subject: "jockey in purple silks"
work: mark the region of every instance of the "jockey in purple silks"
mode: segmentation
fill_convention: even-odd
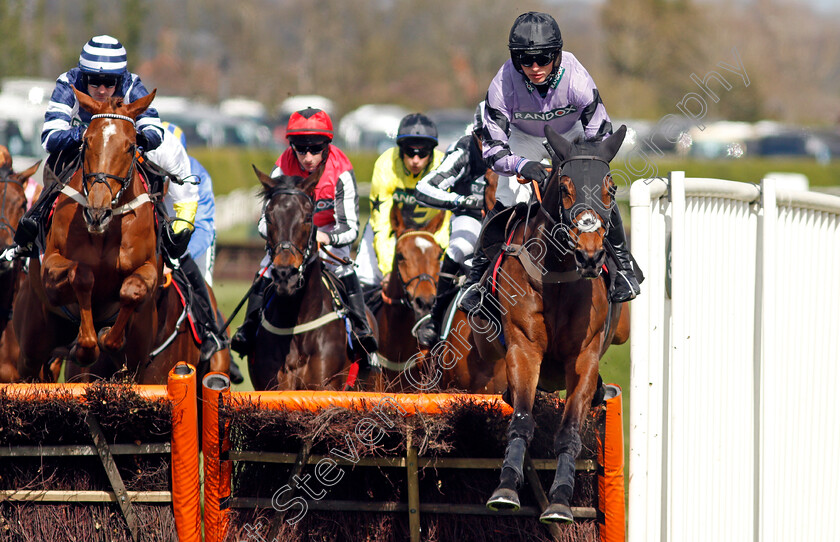
[[[531,183],[521,184],[515,180],[517,176],[542,185],[549,175],[544,163],[550,164],[550,157],[543,141],[546,124],[567,137],[581,123],[586,140],[600,141],[612,134],[612,125],[593,79],[575,56],[562,50],[563,43],[560,30],[554,18],[547,13],[529,12],[519,16],[512,26],[509,37],[510,59],[503,64],[489,86],[484,117],[483,154],[489,166],[500,175],[496,194],[497,204],[485,217],[484,225],[504,208],[531,199]],[[618,207],[614,205],[610,217],[609,241],[617,254],[618,272],[610,297],[614,303],[632,300],[640,291],[634,272]],[[478,246],[459,307],[467,313],[477,310],[481,303],[482,293],[477,284],[489,265],[489,260]]]

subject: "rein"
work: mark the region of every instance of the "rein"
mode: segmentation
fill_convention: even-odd
[[[582,279],[576,269],[563,271],[545,271],[536,264],[530,254],[523,247],[533,237],[525,238],[521,244],[511,243],[513,232],[504,245],[501,253],[516,256],[530,277],[543,283],[558,283],[573,282]],[[565,209],[560,204],[560,221],[556,220],[545,207],[538,183],[532,181],[533,190],[532,196],[536,196],[539,203],[538,209],[549,225],[552,233],[558,225],[562,225],[563,239],[569,250],[575,250],[575,244],[569,230],[574,224],[571,214],[571,209]],[[609,163],[599,156],[591,155],[578,155],[565,160],[556,168],[557,175],[561,175],[568,164],[575,161],[599,161],[609,167]],[[581,231],[587,232],[595,224],[581,224]],[[524,224],[526,229],[530,220],[530,206],[529,204]],[[566,192],[565,186],[560,185],[560,192]],[[605,230],[610,226],[605,222]]]

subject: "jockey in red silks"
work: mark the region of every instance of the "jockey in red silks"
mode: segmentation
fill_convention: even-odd
[[[318,109],[308,108],[291,114],[286,133],[290,146],[277,160],[271,176],[291,175],[303,177],[318,175],[319,179],[314,191],[315,212],[312,219],[317,228],[316,239],[321,246],[335,255],[350,261],[350,248],[359,233],[358,193],[353,167],[346,155],[332,143],[333,135],[332,121],[327,113]],[[370,355],[377,351],[377,344],[367,320],[362,289],[352,262],[347,264],[334,263],[326,258],[326,264],[342,282],[346,289],[350,321],[354,329],[354,348],[359,347]],[[258,277],[248,301],[245,320],[232,339],[231,348],[244,356],[252,347],[260,321],[260,311],[262,304],[262,293],[270,281],[265,275]],[[267,236],[264,214],[260,219],[259,228],[261,235]],[[261,270],[270,264],[270,259],[266,254],[261,265]]]

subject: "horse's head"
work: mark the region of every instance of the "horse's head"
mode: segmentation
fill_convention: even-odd
[[[594,278],[599,276],[606,257],[604,241],[610,226],[610,215],[615,204],[615,185],[610,174],[609,163],[618,151],[626,133],[624,125],[603,142],[587,142],[571,143],[546,125],[545,133],[550,146],[556,155],[543,200],[543,207],[564,233],[566,243],[560,243],[571,249],[578,272],[585,278]],[[552,234],[556,234],[556,226]]]
[[[82,148],[83,163],[82,174],[82,192],[87,201],[83,214],[90,234],[103,234],[113,215],[113,209],[120,200],[136,174],[136,163],[139,156],[137,152],[135,119],[148,108],[155,96],[155,91],[133,102],[126,104],[122,98],[110,98],[100,103],[86,94],[74,89],[77,98],[81,106],[93,115],[84,136]]]
[[[407,226],[398,206],[394,205],[391,210],[390,218],[392,227],[396,237],[394,259],[391,281],[398,280],[402,288],[403,299],[414,311],[418,318],[430,313],[435,297],[441,257],[443,252],[433,235],[442,227],[445,216],[445,211],[439,212],[426,224],[417,228]]]
[[[271,178],[254,166],[254,170],[263,186],[262,196],[266,203],[265,210],[265,218],[267,230],[267,245],[273,266],[273,282],[279,295],[293,295],[305,285],[305,274],[308,267],[318,256],[316,240],[317,229],[313,223],[314,205],[313,195],[318,179],[313,176],[306,178],[284,175],[277,178]]]
[[[16,226],[26,210],[27,202],[24,186],[25,181],[36,172],[41,162],[40,161],[18,174],[13,170],[11,157],[7,148],[0,144],[0,252],[12,244]],[[10,261],[0,261],[0,272],[11,268]]]

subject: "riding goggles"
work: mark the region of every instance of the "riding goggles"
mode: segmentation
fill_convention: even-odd
[[[556,57],[556,51],[551,51],[549,52],[535,53],[531,54],[527,53],[517,53],[514,57],[514,61],[521,66],[525,66],[527,67],[531,66],[535,63],[539,66],[545,66],[553,62]]]
[[[422,159],[428,157],[432,153],[432,149],[425,147],[401,147],[404,154],[410,157],[418,157]]]
[[[117,84],[118,79],[115,77],[111,77],[96,75],[88,75],[87,78],[87,84],[91,86],[96,87],[104,86],[108,88],[114,88]]]
[[[302,144],[292,143],[291,146],[295,152],[304,155],[308,153],[314,155],[320,153],[325,149],[328,144],[327,141],[323,143],[311,144]]]

